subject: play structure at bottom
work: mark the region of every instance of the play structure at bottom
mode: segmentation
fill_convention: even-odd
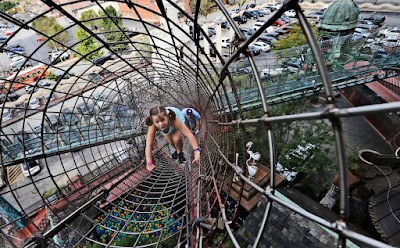
[[[100,215],[95,219],[96,225],[93,231],[92,239],[100,243],[86,241],[81,247],[98,247],[95,245],[106,244],[121,246],[126,246],[143,245],[155,243],[159,243],[157,247],[175,247],[178,241],[179,235],[179,231],[182,227],[182,221],[178,219],[172,214],[173,210],[162,205],[157,205],[149,201],[140,205],[130,202],[121,201],[119,204],[110,208],[104,213]]]

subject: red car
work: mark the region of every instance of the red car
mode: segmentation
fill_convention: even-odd
[[[12,34],[12,32],[10,31],[6,31],[5,34],[7,36],[11,36]]]
[[[272,25],[277,26],[282,26],[287,23],[281,19],[277,19]]]

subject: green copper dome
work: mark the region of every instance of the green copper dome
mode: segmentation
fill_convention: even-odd
[[[321,20],[317,25],[318,28],[322,30],[334,32],[341,31],[347,31],[354,30],[357,24],[360,12],[357,3],[353,0],[337,0],[330,5],[326,10]]]

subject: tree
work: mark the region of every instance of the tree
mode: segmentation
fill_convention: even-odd
[[[63,30],[65,29],[61,26],[61,25],[57,23],[55,19],[45,16],[43,16],[33,21],[32,26],[33,28],[46,35],[50,37]],[[70,39],[69,35],[67,31],[64,31],[53,37],[49,41],[48,45],[51,49],[55,49],[62,48],[64,44],[68,43]],[[39,34],[45,41],[48,37],[45,37],[39,33]]]
[[[200,6],[200,14],[206,17],[207,17],[208,14],[216,11],[217,10],[217,6],[215,2],[216,1],[210,0],[202,0]]]
[[[102,29],[106,32],[105,37],[108,42],[116,43],[117,44],[111,46],[111,48],[115,51],[127,50],[128,46],[127,42],[129,41],[125,34],[120,30],[125,28],[123,26],[122,20],[117,14],[116,10],[111,6],[107,6],[105,10],[106,13],[102,12],[103,11],[99,12],[99,16],[103,17],[101,24]],[[107,16],[108,13],[110,17]]]
[[[216,11],[217,10],[217,6],[215,2],[216,1],[208,0],[202,0],[200,4],[200,14],[206,17],[207,17],[207,15],[211,13]],[[191,0],[190,3],[190,8],[193,14],[194,13],[195,13],[196,6],[196,2],[195,0]]]
[[[88,27],[92,25],[99,26],[100,26],[101,20],[98,19],[99,15],[94,11],[92,10],[88,10],[81,13],[80,20]]]
[[[90,34],[80,27],[78,27],[74,35],[75,35],[76,39],[80,41],[79,43],[76,47],[77,53],[78,51],[77,57],[81,57],[85,56],[85,60],[90,60],[94,58],[100,57],[103,53],[99,50],[96,50],[100,47],[99,45],[94,39],[93,37],[90,37]]]
[[[274,138],[275,161],[279,161],[285,168],[299,172],[302,179],[302,191],[312,197],[319,194],[317,191],[325,189],[325,185],[330,183],[333,175],[337,168],[333,143],[333,133],[330,127],[330,123],[325,120],[316,120],[312,121],[301,121],[272,123]],[[269,148],[264,145],[268,143],[267,130],[264,123],[247,127],[246,128],[247,141],[253,141],[252,151],[259,151],[262,155],[260,161],[262,164],[269,165]],[[301,113],[307,111],[308,99],[303,99],[296,102],[284,103],[271,106],[269,116],[280,116]],[[287,154],[289,154],[296,149],[298,145],[304,147],[308,144],[312,144],[316,146],[312,151],[313,155],[309,157],[307,161],[295,160],[288,160]],[[259,109],[245,112],[245,118],[254,118],[262,115],[262,111]],[[319,187],[315,187],[316,183]]]
[[[307,40],[306,37],[299,24],[296,24],[287,36],[286,38],[282,39],[279,40],[274,43],[275,50],[280,50],[289,48],[294,47],[296,47],[307,44]],[[318,36],[318,31],[316,27],[312,25],[312,31],[317,38]]]
[[[13,2],[3,1],[1,2],[0,3],[0,12],[5,13],[10,10],[16,6],[17,6],[17,3]]]

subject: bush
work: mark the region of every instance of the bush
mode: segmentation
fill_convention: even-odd
[[[56,75],[54,73],[50,72],[49,72],[46,77],[47,79],[51,80],[55,80],[56,79]]]

